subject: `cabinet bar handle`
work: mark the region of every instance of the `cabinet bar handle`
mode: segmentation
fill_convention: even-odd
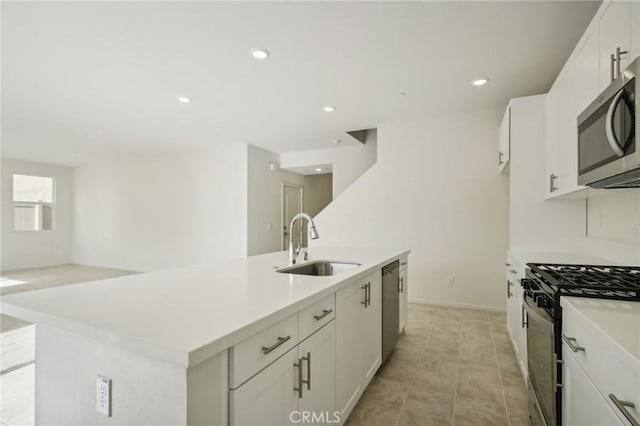
[[[399,291],[400,293],[404,293],[404,281],[403,277],[399,277],[399,282],[400,286],[399,287]]]
[[[549,177],[550,177],[550,191],[551,193],[557,190],[558,189],[555,184],[555,182],[558,176],[552,173]]]
[[[334,311],[331,309],[327,309],[329,310],[324,309],[320,315],[314,315],[314,319],[317,321],[319,321]]]
[[[614,64],[616,60],[614,54],[611,54],[610,57],[610,79],[611,83],[615,78],[614,73]]]
[[[278,341],[271,346],[268,347],[264,346],[262,348],[263,354],[268,354],[280,346],[287,341],[290,340],[291,336],[289,335],[290,336],[282,337],[278,337]]]
[[[609,397],[613,402],[618,409],[623,415],[630,423],[631,425],[636,426],[640,426],[640,423],[628,412],[627,407],[631,408],[635,408],[635,404],[632,402],[620,400],[613,394],[609,394]]]
[[[364,290],[364,301],[360,302],[365,306],[366,309],[367,305],[367,284],[366,284],[360,288]]]
[[[514,294],[510,292],[510,287],[511,289],[512,284],[511,282],[507,280],[507,297],[508,299],[512,297],[513,295]]]
[[[301,399],[303,396],[303,390],[302,383],[303,385],[302,370],[302,359],[299,358],[297,363],[292,364],[298,369],[298,387],[293,387],[294,391],[298,392],[298,397]]]
[[[502,158],[504,154],[501,152],[497,153],[499,154],[499,165],[501,165],[505,162],[501,160],[503,159]]]
[[[622,51],[619,46],[616,49],[616,78],[620,76],[621,74],[621,55],[629,53],[626,51]]]
[[[521,328],[525,328],[526,326],[528,329],[528,321],[526,317],[527,315],[524,305],[521,306],[522,311],[521,316]]]
[[[572,337],[568,337],[564,334],[563,333],[562,338],[574,353],[581,351],[585,352],[585,348],[576,344],[573,344],[576,342],[576,338]]]
[[[367,303],[367,307],[370,306],[371,302],[370,295],[370,282],[368,282],[366,286],[367,287],[366,294]]]
[[[307,390],[311,390],[311,356],[310,352],[308,352],[306,357],[302,357],[302,361],[307,361],[307,380],[301,380],[300,384],[306,384],[307,386]]]

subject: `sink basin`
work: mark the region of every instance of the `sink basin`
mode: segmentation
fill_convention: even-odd
[[[316,276],[332,276],[352,269],[361,265],[358,263],[334,261],[319,260],[297,265],[295,265],[283,268],[277,270],[277,272],[282,273]]]

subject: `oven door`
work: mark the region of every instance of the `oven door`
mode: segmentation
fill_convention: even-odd
[[[549,426],[556,426],[556,384],[557,364],[556,360],[554,324],[553,319],[527,295],[524,299],[524,304],[527,314],[527,349],[529,377],[531,386],[530,391],[534,393],[529,398],[539,406],[531,410],[531,415],[535,418],[537,414],[542,414],[544,423]]]

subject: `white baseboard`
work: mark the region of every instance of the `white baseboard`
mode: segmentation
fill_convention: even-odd
[[[506,312],[505,308],[489,306],[468,304],[459,303],[455,303],[440,301],[436,301],[424,299],[409,297],[409,303],[423,304],[428,305],[437,305],[453,307],[471,309],[475,309],[496,312]]]

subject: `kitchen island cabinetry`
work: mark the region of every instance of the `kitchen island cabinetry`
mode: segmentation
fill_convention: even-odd
[[[219,425],[284,424],[304,422],[305,412],[321,415],[320,423],[334,424],[344,421],[380,365],[382,329],[381,316],[381,267],[406,257],[408,251],[380,249],[355,249],[335,247],[316,247],[311,251],[315,259],[339,259],[354,266],[331,276],[313,276],[281,273],[276,270],[288,265],[287,251],[216,263],[161,271],[7,296],[1,302],[1,312],[35,322],[37,351],[36,416],[40,424],[55,425]],[[99,375],[111,379],[111,416],[105,416],[96,410],[96,380]],[[359,388],[349,396],[349,404],[336,405],[340,393],[354,384]]]

